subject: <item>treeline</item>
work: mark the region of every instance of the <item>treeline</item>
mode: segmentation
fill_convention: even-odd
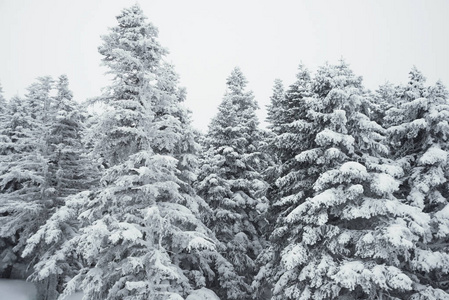
[[[190,113],[183,105],[185,93],[172,66],[165,61],[167,51],[157,41],[157,29],[147,21],[138,5],[122,10],[117,18],[118,24],[104,36],[99,51],[113,79],[102,95],[86,104],[74,101],[67,77],[41,77],[29,87],[24,97],[0,98],[0,274],[2,278],[26,278],[36,283],[39,299],[53,300],[81,289],[89,300],[142,299],[265,299],[449,299],[449,187],[448,183],[449,93],[441,82],[428,86],[422,73],[413,67],[407,84],[398,86],[388,83],[371,92],[363,87],[361,77],[355,75],[343,60],[336,65],[326,64],[312,74],[301,64],[294,84],[285,88],[280,80],[275,81],[268,111],[268,129],[261,129],[256,114],[258,106],[251,91],[246,90],[247,80],[239,68],[235,68],[226,81],[227,90],[207,133],[203,135],[191,128]],[[87,113],[87,104],[102,103],[105,109],[101,114]]]

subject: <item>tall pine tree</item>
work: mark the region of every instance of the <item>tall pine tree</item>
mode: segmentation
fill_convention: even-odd
[[[308,178],[311,174],[307,174],[303,163],[296,160],[296,155],[308,148],[313,140],[312,134],[316,128],[307,116],[308,98],[311,94],[311,76],[309,71],[304,65],[300,63],[295,82],[283,93],[278,80],[274,86],[270,104],[268,108],[268,119],[271,135],[267,142],[268,150],[275,164],[269,167],[266,173],[266,179],[270,186],[268,195],[270,203],[267,217],[270,222],[269,236],[278,223],[292,210],[313,182],[313,177]],[[273,279],[280,266],[274,261],[273,256],[278,243],[277,239],[271,239],[271,245],[264,250],[258,258],[261,268],[253,283],[254,297],[260,299],[269,299],[274,282]]]
[[[68,196],[76,194],[91,187],[96,178],[96,173],[93,163],[87,157],[87,153],[82,141],[84,126],[82,122],[82,109],[73,99],[72,93],[68,88],[68,79],[66,75],[60,76],[56,85],[56,91],[47,128],[48,132],[45,143],[47,166],[46,179],[47,191],[47,201],[52,201],[51,215],[35,234],[28,239],[23,256],[35,258],[31,262],[33,274],[29,278],[37,283],[39,298],[53,300],[62,292],[64,282],[69,278],[74,276],[76,270],[80,266],[75,262],[71,262],[67,257],[58,255],[57,250],[64,242],[74,236],[77,230],[76,216],[65,209],[59,210],[65,203]]]
[[[177,86],[175,72],[162,60],[167,52],[157,41],[157,29],[149,23],[138,5],[123,10],[117,18],[118,25],[110,29],[109,34],[102,37],[103,43],[99,48],[104,64],[113,76],[112,83],[97,100],[107,105],[107,110],[93,129],[93,152],[100,157],[105,168],[97,190],[87,191],[72,197],[62,209],[74,214],[79,213],[80,230],[78,235],[61,245],[59,254],[63,256],[78,255],[84,267],[68,284],[65,290],[66,295],[81,287],[88,299],[182,299],[194,290],[205,286],[216,277],[211,268],[221,257],[209,232],[199,219],[201,205],[205,206],[189,187],[194,165],[195,146],[187,112],[179,106],[185,95]],[[75,253],[71,252],[70,246],[75,246]]]
[[[199,195],[203,197],[212,209],[212,214],[207,222],[208,227],[211,228],[222,245],[225,256],[233,265],[243,279],[240,285],[241,293],[237,299],[250,299],[250,285],[257,270],[255,259],[264,246],[261,229],[264,223],[263,214],[267,207],[267,201],[265,195],[266,184],[261,175],[261,171],[264,167],[265,161],[261,151],[261,143],[262,135],[258,127],[258,122],[256,114],[257,105],[251,92],[245,92],[247,81],[240,69],[236,67],[227,79],[227,91],[219,108],[219,112],[212,121],[205,139],[206,152],[199,176],[198,189]],[[217,294],[223,297],[223,292],[219,290]]]
[[[9,258],[6,264],[11,270],[16,264],[14,273],[9,272],[5,276],[22,277],[27,273],[25,264],[32,258],[25,260],[20,258],[27,240],[48,218],[52,211],[54,203],[51,198],[52,189],[48,184],[47,176],[48,170],[46,145],[45,141],[50,115],[52,79],[48,77],[41,77],[28,88],[28,93],[24,99],[16,97],[11,100],[8,113],[9,115],[2,129],[5,140],[0,146],[1,161],[0,180],[0,192],[2,196],[0,226],[0,237],[8,242],[4,246]]]

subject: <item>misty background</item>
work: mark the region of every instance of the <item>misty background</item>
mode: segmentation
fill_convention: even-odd
[[[253,1],[208,1],[204,0],[184,1],[151,0],[138,2],[151,22],[159,29],[160,43],[170,51],[169,59],[180,76],[181,85],[187,88],[187,106],[193,111],[193,125],[204,132],[210,120],[216,112],[225,90],[225,81],[234,66],[239,66],[249,81],[249,89],[253,90],[260,107],[259,116],[262,122],[265,117],[265,106],[269,101],[274,79],[281,78],[287,86],[294,82],[298,64],[302,62],[313,71],[327,61],[334,64],[343,56],[357,75],[363,75],[365,87],[374,90],[387,79],[396,84],[406,82],[410,70],[414,64],[421,70],[431,85],[440,78],[446,86],[449,82],[449,27],[447,21],[449,10],[449,1],[442,0],[422,1],[414,0],[378,1]],[[26,88],[37,76],[67,74],[75,97],[79,101],[99,95],[107,82],[97,49],[101,43],[100,36],[108,33],[108,28],[116,23],[115,17],[122,8],[133,4],[137,1],[120,0],[64,1],[0,0],[0,36],[2,40],[0,51],[0,80],[6,98],[26,94]]]

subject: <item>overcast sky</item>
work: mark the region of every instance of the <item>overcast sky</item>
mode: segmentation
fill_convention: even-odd
[[[194,126],[205,131],[211,118],[216,112],[225,90],[225,80],[235,66],[239,66],[245,74],[261,108],[268,104],[274,79],[281,78],[286,86],[294,82],[298,64],[302,61],[312,71],[327,61],[334,64],[343,56],[355,72],[364,77],[365,86],[373,90],[387,80],[396,83],[406,82],[411,66],[416,65],[432,84],[439,79],[449,85],[449,0],[420,1],[406,0],[301,1],[297,0],[258,1],[240,0],[213,1],[209,0],[142,0],[138,2],[151,22],[159,28],[160,43],[171,51],[168,60],[174,64],[188,93],[187,105],[193,112]],[[67,74],[75,97],[80,100],[100,95],[100,89],[108,84],[104,77],[97,48],[101,43],[100,36],[107,33],[107,28],[116,25],[115,16],[125,7],[133,5],[136,1],[88,0],[0,0],[0,81],[7,99],[16,94],[22,95],[37,76]],[[263,122],[264,110],[259,114]]]

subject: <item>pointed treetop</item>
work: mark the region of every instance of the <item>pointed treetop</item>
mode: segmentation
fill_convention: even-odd
[[[430,87],[429,91],[430,95],[434,97],[435,98],[449,99],[449,92],[446,87],[441,80],[438,80],[434,86],[432,87]]]
[[[52,77],[50,76],[43,76],[37,78],[37,82],[32,83],[27,89],[29,93],[28,96],[32,97],[32,96],[37,94],[40,95],[40,93],[49,93],[53,86],[54,81]]]
[[[136,27],[140,26],[144,23],[147,18],[143,13],[143,12],[139,5],[137,3],[128,8],[124,8],[121,12],[121,14],[116,17],[117,21],[119,22],[119,26],[127,28],[132,27]]]
[[[3,88],[0,82],[0,102],[1,108],[0,106],[0,111],[5,108],[4,106],[6,103],[6,101],[3,95]]]
[[[341,59],[337,65],[332,65],[328,63],[318,69],[315,78],[312,88],[314,92],[321,96],[326,96],[332,89],[337,88],[337,89],[351,87],[358,88],[362,88],[362,80],[363,80],[361,76],[356,76],[350,68],[348,63]]]
[[[305,65],[301,62],[298,67],[298,73],[296,74],[296,78],[300,81],[309,81],[311,77],[310,74],[310,72]]]
[[[427,95],[427,89],[425,86],[426,79],[422,72],[418,70],[416,66],[413,66],[410,72],[409,73],[409,80],[406,86],[404,86],[402,100],[405,101],[411,101],[422,97],[426,97]]]
[[[409,79],[410,79],[408,84],[414,87],[418,87],[422,86],[425,82],[426,81],[426,77],[422,74],[422,72],[418,70],[418,68],[414,65],[409,73]]]
[[[63,74],[58,78],[57,87],[57,99],[59,99],[60,100],[65,98],[66,99],[71,100],[73,97],[73,95],[72,91],[69,90],[69,83],[67,75]]]
[[[248,82],[239,67],[235,67],[231,73],[231,74],[227,79],[226,83],[231,92],[238,94],[241,94],[245,88]]]
[[[280,79],[275,79],[273,88],[272,89],[273,93],[271,97],[269,98],[274,102],[276,102],[280,100],[284,95],[284,88],[283,81]]]

